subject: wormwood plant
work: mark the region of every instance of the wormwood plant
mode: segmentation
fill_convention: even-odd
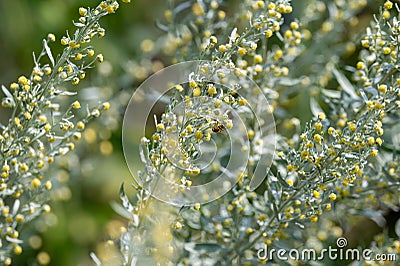
[[[19,234],[23,226],[30,222],[44,212],[50,212],[52,208],[46,203],[48,199],[48,191],[52,189],[52,179],[46,173],[50,166],[58,156],[62,156],[74,150],[76,142],[80,139],[86,125],[91,120],[100,116],[103,111],[108,110],[111,105],[107,102],[101,103],[95,107],[86,106],[85,111],[78,111],[82,107],[79,101],[72,100],[77,93],[73,87],[69,90],[63,86],[69,84],[78,85],[85,76],[86,72],[104,59],[102,54],[96,53],[90,42],[96,36],[102,38],[105,34],[105,29],[100,26],[99,21],[103,16],[114,13],[118,9],[119,5],[117,1],[102,1],[96,8],[79,8],[79,20],[73,23],[76,28],[73,34],[68,33],[58,40],[65,47],[61,54],[54,57],[50,45],[57,40],[55,34],[48,34],[47,39],[43,40],[43,50],[38,54],[33,53],[34,65],[32,72],[26,76],[21,76],[9,86],[2,86],[2,90],[5,95],[2,101],[2,107],[11,109],[11,115],[7,124],[1,125],[0,146],[0,165],[1,169],[0,190],[0,265],[10,265],[12,261],[10,257],[12,253],[18,255],[22,253],[23,236]]]
[[[291,16],[293,9],[289,1],[241,1],[233,12],[224,1],[199,1],[169,1],[170,8],[165,13],[166,23],[158,26],[167,33],[157,43],[147,40],[142,45],[149,58],[161,52],[175,62],[196,59],[210,60],[188,76],[188,84],[175,86],[164,113],[156,122],[156,132],[149,138],[142,138],[141,153],[144,169],[138,173],[139,181],[137,199],[132,205],[121,188],[121,197],[125,210],[115,207],[132,221],[119,240],[120,253],[113,242],[108,242],[108,253],[93,257],[98,264],[177,265],[257,265],[261,263],[275,263],[257,258],[257,250],[265,244],[271,247],[313,247],[317,250],[342,234],[349,215],[363,215],[377,221],[390,209],[399,211],[398,128],[400,101],[398,62],[399,7],[386,0],[363,34],[347,42],[342,38],[346,27],[359,24],[356,14],[367,5],[367,1],[310,1],[303,6],[305,12],[296,19]],[[248,145],[241,146],[241,151],[249,154],[248,162],[236,177],[238,181],[231,191],[214,202],[169,208],[152,199],[154,179],[160,178],[158,173],[175,185],[176,195],[189,190],[198,177],[206,179],[225,170],[224,159],[230,143],[221,134],[223,130],[241,129],[220,106],[226,104],[238,112],[245,122]],[[266,141],[252,121],[247,106],[258,106],[261,112],[272,112],[277,125],[277,151],[263,183],[255,192],[250,187],[254,166],[267,151],[258,148]],[[228,72],[238,77],[247,77],[256,82],[271,105],[267,104],[248,83],[241,83],[237,90],[229,90],[205,79],[210,73],[217,76],[222,84]],[[222,153],[204,173],[191,163],[197,159],[200,145],[214,139]],[[290,110],[290,104],[303,94],[307,95],[313,118],[303,126]],[[375,250],[399,254],[400,243],[387,236],[379,235],[372,244]],[[137,79],[143,79],[151,68],[136,62],[130,62],[132,73]],[[343,58],[352,54],[359,49],[359,61],[353,66],[343,67]],[[211,98],[212,105],[201,105],[202,97]],[[184,114],[175,111],[182,102],[186,110]],[[203,113],[215,112],[213,119],[203,117]],[[182,172],[176,169],[175,162],[186,170]]]
[[[257,258],[257,252],[265,244],[270,248],[313,248],[319,251],[347,233],[354,217],[362,215],[384,226],[384,216],[389,210],[398,211],[399,202],[398,113],[400,102],[398,62],[399,8],[390,1],[384,2],[369,26],[363,24],[366,0],[295,1],[277,0],[268,1],[170,0],[163,21],[157,21],[158,28],[165,33],[156,41],[144,40],[141,46],[143,57],[125,63],[126,74],[135,86],[165,65],[199,59],[203,60],[198,69],[187,75],[187,84],[173,84],[163,115],[156,116],[155,132],[141,140],[141,158],[145,167],[137,174],[137,198],[132,204],[121,188],[122,207],[115,206],[116,210],[130,220],[128,228],[121,228],[122,238],[109,241],[92,257],[97,264],[116,265],[236,265],[282,264],[279,260],[267,261]],[[29,77],[22,76],[8,87],[2,87],[5,97],[1,104],[12,111],[8,125],[2,126],[1,145],[1,264],[11,264],[11,253],[21,254],[21,228],[41,213],[51,211],[46,202],[46,191],[51,189],[52,183],[46,172],[55,158],[72,151],[87,123],[111,106],[106,102],[84,112],[79,111],[81,104],[70,99],[75,93],[64,88],[64,84],[77,85],[87,70],[103,59],[88,43],[95,36],[103,37],[105,30],[97,23],[102,16],[115,12],[118,7],[117,1],[102,1],[98,7],[91,9],[80,8],[76,32],[60,39],[65,51],[54,59],[49,45],[56,39],[51,33],[43,43],[43,51],[34,58],[34,69]],[[203,191],[196,203],[172,207],[153,199],[150,195],[165,191],[171,201],[190,194],[196,185],[207,183],[220,173],[228,173],[235,181],[233,188],[217,200],[206,203],[214,191]],[[399,253],[400,243],[393,234],[384,231],[367,244],[376,252]],[[276,126],[276,149],[262,149],[271,136],[262,134],[255,119],[266,113],[273,116]],[[218,150],[209,168],[199,169],[196,161],[209,145],[214,145]],[[257,165],[266,161],[272,164],[257,190],[251,185]],[[243,167],[228,170],[227,159],[232,153],[232,146],[235,152],[247,155]],[[168,187],[156,187],[161,175]],[[309,263],[289,259],[288,264]],[[355,28],[367,28],[361,35]],[[228,136],[238,136],[236,143]],[[154,96],[150,90],[144,97]],[[354,64],[350,57],[359,58]]]

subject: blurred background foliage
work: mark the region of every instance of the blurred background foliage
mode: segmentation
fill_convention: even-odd
[[[121,120],[124,110],[116,107],[107,119],[101,118],[91,125],[85,134],[79,146],[79,158],[75,153],[59,160],[57,168],[50,171],[58,182],[51,196],[53,213],[38,220],[25,229],[30,237],[25,245],[29,245],[22,255],[14,259],[15,265],[35,264],[37,259],[45,264],[48,253],[51,265],[90,265],[89,252],[101,248],[98,244],[105,240],[118,237],[120,227],[126,222],[117,216],[110,206],[109,202],[119,200],[118,190],[122,182],[129,184],[133,182],[123,157],[121,143]],[[102,21],[102,25],[106,30],[106,36],[101,39],[95,39],[92,43],[96,51],[103,53],[106,61],[96,69],[89,71],[88,76],[79,86],[83,96],[92,101],[111,99],[115,92],[124,90],[128,93],[119,95],[121,106],[129,97],[134,88],[132,80],[127,73],[127,61],[141,57],[141,42],[146,39],[156,40],[162,33],[154,24],[158,20],[163,21],[164,12],[167,7],[167,1],[161,0],[144,1],[136,0],[130,5],[122,5],[116,14],[105,17]],[[40,52],[42,45],[41,39],[45,38],[49,32],[54,33],[58,40],[65,34],[65,30],[73,29],[72,20],[77,20],[79,6],[96,6],[99,0],[30,0],[4,1],[0,2],[0,83],[7,85],[16,80],[19,75],[28,75],[33,67],[32,52]],[[316,49],[325,49],[328,56],[336,53],[340,58],[335,59],[346,65],[353,65],[357,58],[357,46],[348,46],[348,41],[361,33],[369,23],[373,13],[377,12],[377,1],[369,1],[369,5],[357,14],[357,22],[343,35],[337,36],[332,34],[331,38],[322,38],[330,42],[311,45],[312,39],[307,43],[309,55],[303,55],[298,63],[303,75],[313,75],[324,70],[318,64],[318,58],[313,58]],[[282,103],[284,108],[299,119],[302,127],[311,116],[308,99],[313,92],[312,87],[304,93],[295,92],[294,96]],[[293,17],[299,17],[300,13],[308,14],[303,8],[309,1],[293,1],[294,11]],[[7,121],[9,114],[0,107],[0,121]],[[61,51],[61,45],[52,45],[55,54]],[[133,195],[135,191],[127,184],[128,194]],[[322,25],[313,25],[311,17],[309,27],[318,28]],[[337,82],[330,82],[327,86],[338,87]],[[334,46],[343,53],[329,49]]]

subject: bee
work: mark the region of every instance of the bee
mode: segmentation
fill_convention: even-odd
[[[231,96],[236,99],[240,96],[239,95],[236,90],[231,90],[230,93]]]
[[[217,122],[213,125],[212,130],[215,133],[220,133],[224,131],[225,129],[224,125],[220,123]]]

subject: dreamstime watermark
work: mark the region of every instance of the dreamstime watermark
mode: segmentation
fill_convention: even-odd
[[[253,162],[249,186],[250,190],[256,189],[263,181],[269,170],[275,149],[275,124],[271,109],[263,92],[249,77],[240,74],[240,70],[226,66],[220,66],[211,61],[200,60],[180,63],[163,69],[148,78],[136,89],[129,102],[124,117],[122,132],[122,142],[126,162],[130,171],[136,182],[155,198],[170,204],[178,206],[184,206],[213,201],[231,190],[246,170],[249,161]],[[182,142],[182,131],[187,136],[196,133],[186,129],[192,121],[210,121],[208,126],[223,124],[223,113],[231,123],[231,127],[223,126],[225,139],[229,139],[229,144],[222,147],[221,151],[214,140],[215,134],[207,141],[197,143],[193,140],[190,144]],[[157,144],[160,148],[158,155],[151,154],[153,147],[148,150],[144,146],[140,152],[137,147],[138,140],[134,136],[133,132],[140,132],[144,137],[150,120],[156,120],[156,125],[161,122],[155,107],[161,102],[166,103],[169,109],[164,115],[164,121],[159,134]],[[203,183],[184,187],[179,183],[186,178],[183,173],[196,169],[199,173],[194,177],[198,180],[209,180]],[[207,179],[214,165],[221,165],[221,161],[227,162],[211,180]],[[251,149],[258,152],[250,155],[250,149],[242,149],[250,146],[250,138],[257,138],[258,146]],[[189,84],[202,84],[202,92],[199,87],[196,94]],[[233,105],[239,97],[243,99],[245,107],[239,104]],[[210,93],[209,86],[218,88],[218,92]],[[192,92],[175,96],[186,88]],[[145,169],[139,174],[135,173],[138,168]],[[192,154],[197,153],[194,157],[188,156],[187,149]],[[142,164],[137,159],[139,153]],[[229,154],[225,154],[228,146]],[[192,122],[197,125],[203,123]]]
[[[271,248],[270,250],[266,244],[262,248],[258,249],[257,256],[259,260],[274,260],[285,261],[289,260],[302,261],[311,261],[334,260],[361,261],[359,260],[368,261],[397,261],[397,254],[391,253],[384,254],[382,253],[374,253],[374,251],[370,249],[346,248],[348,243],[346,238],[341,237],[336,240],[336,247],[328,246],[328,248],[324,248],[319,251],[311,248],[299,249],[277,249]]]

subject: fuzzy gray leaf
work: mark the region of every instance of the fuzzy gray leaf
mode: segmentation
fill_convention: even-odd
[[[351,98],[353,98],[357,99],[358,97],[355,90],[353,86],[343,73],[339,72],[335,67],[333,70],[333,74],[334,74],[339,84],[345,92],[351,96]]]
[[[51,63],[54,68],[54,58],[53,58],[51,50],[48,45],[46,40],[43,40],[43,45],[45,49],[47,56],[48,56]]]

